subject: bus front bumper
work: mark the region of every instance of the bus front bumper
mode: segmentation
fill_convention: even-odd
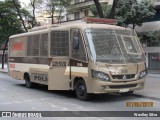
[[[123,82],[122,81],[116,82],[108,82],[94,79],[92,82],[92,92],[90,92],[96,94],[103,93],[113,93],[115,92],[122,93],[130,91],[139,90],[144,88],[144,84],[145,80],[143,77],[142,79]]]

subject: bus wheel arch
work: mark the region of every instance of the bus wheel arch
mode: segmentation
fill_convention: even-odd
[[[87,89],[86,84],[84,79],[80,77],[76,77],[74,80],[74,82],[73,87],[75,92],[78,99],[85,101],[90,99],[90,94],[87,93]]]

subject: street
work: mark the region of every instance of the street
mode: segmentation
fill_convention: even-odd
[[[146,82],[145,89],[137,91],[136,90],[132,96],[122,96],[118,94],[114,94],[96,95],[93,96],[92,100],[85,102],[87,101],[81,101],[77,99],[76,98],[73,93],[74,92],[62,91],[48,91],[46,86],[39,86],[35,88],[30,89],[25,87],[25,82],[23,81],[15,80],[7,75],[8,74],[0,73],[0,111],[160,111],[160,96],[159,92],[160,88],[160,80],[159,76],[153,75],[151,75],[147,76]],[[153,107],[128,107],[126,106],[126,102],[153,102]],[[0,118],[0,120],[2,119],[4,118]]]

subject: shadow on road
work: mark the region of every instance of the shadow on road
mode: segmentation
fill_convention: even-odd
[[[75,98],[77,97],[76,96],[74,92],[74,91],[54,90],[55,91],[51,90],[52,91],[48,90],[48,87],[43,85],[37,85],[36,87],[32,88],[26,88],[25,84],[16,84],[16,86],[21,87],[25,88],[23,89],[28,89],[30,91],[34,90],[35,91],[42,92],[44,93],[45,91],[45,94],[50,94],[51,97],[53,97],[54,100],[55,96],[57,97],[55,98],[72,99],[79,100]],[[130,96],[122,96],[119,94],[114,93],[110,94],[93,94],[90,100],[85,102],[97,103],[110,102],[123,101],[127,101],[136,99],[136,97]],[[52,94],[53,96],[51,96]],[[43,94],[42,95],[43,97]]]

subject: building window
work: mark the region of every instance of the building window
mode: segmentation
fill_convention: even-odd
[[[75,21],[76,19],[80,19],[80,12],[76,12],[75,11],[74,16]]]
[[[88,10],[84,10],[84,15],[87,16],[89,15],[89,10],[87,9]]]

